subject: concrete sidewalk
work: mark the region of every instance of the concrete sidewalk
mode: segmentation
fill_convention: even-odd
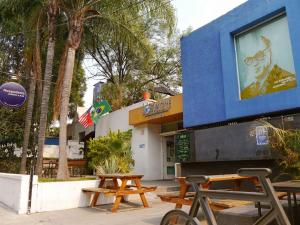
[[[159,198],[154,194],[146,196],[151,207],[147,208],[143,208],[140,200],[138,196],[130,199],[134,204],[122,204],[119,211],[116,213],[112,213],[108,210],[112,205],[100,206],[96,208],[80,208],[58,211],[39,213],[28,215],[18,215],[2,205],[0,205],[0,225],[159,225],[164,214],[168,211],[174,208],[174,204],[161,202]],[[184,210],[188,210],[187,206]]]

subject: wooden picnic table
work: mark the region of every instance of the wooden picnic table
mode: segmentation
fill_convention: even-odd
[[[175,208],[177,209],[182,208],[182,205],[192,205],[193,199],[193,193],[188,191],[191,186],[191,184],[187,182],[186,177],[177,177],[176,180],[179,184],[179,193],[176,195],[159,195],[160,199],[164,201],[174,203],[176,204]],[[216,182],[232,181],[234,182],[234,186],[233,190],[238,191],[241,189],[241,183],[246,180],[251,182],[255,185],[257,185],[258,181],[257,177],[254,177],[240,176],[236,174],[225,174],[223,175],[214,175],[208,176],[208,182],[204,184],[202,184],[202,188],[207,189],[211,188],[211,185]],[[225,203],[221,204],[221,202],[219,205],[214,208],[216,209],[223,208],[223,209],[227,207]]]
[[[296,217],[296,216],[293,209],[291,195],[293,195],[294,202],[294,206],[298,207],[297,206],[297,193],[300,193],[300,180],[292,180],[288,181],[278,182],[272,183],[273,188],[274,186],[275,191],[284,192],[288,193],[287,194],[288,206],[288,210],[291,217],[291,224],[297,224]]]
[[[155,191],[157,187],[148,187],[142,186],[141,181],[143,175],[131,174],[106,174],[102,175],[98,175],[100,182],[98,188],[83,188],[82,190],[86,192],[93,192],[94,194],[93,198],[90,205],[92,208],[96,205],[100,192],[107,196],[114,196],[116,197],[112,208],[112,212],[116,212],[118,210],[120,202],[124,200],[124,196],[134,194],[139,194],[144,207],[149,207],[145,194],[147,192]],[[107,180],[113,181],[113,186],[104,186]],[[117,179],[121,180],[121,184],[120,186]]]

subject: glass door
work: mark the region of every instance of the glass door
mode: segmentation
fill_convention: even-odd
[[[163,137],[164,141],[163,143],[164,151],[164,179],[173,179],[175,176],[175,144],[174,135],[170,136],[167,136]]]

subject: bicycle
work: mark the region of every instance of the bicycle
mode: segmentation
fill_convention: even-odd
[[[291,224],[283,209],[268,177],[273,172],[269,169],[265,168],[243,168],[238,170],[238,175],[243,176],[254,176],[258,178],[261,185],[261,192],[226,191],[220,190],[212,190],[202,189],[201,184],[208,183],[209,177],[205,176],[200,176],[194,175],[187,178],[188,182],[191,182],[196,193],[191,207],[188,213],[178,209],[172,210],[166,213],[161,221],[160,225],[200,225],[202,224],[197,217],[200,208],[202,208],[203,213],[208,225],[218,225],[213,212],[209,204],[208,198],[210,198],[240,200],[258,202],[266,202],[270,203],[271,209],[257,220],[253,225],[266,225],[275,220],[277,221],[278,225],[291,225]]]

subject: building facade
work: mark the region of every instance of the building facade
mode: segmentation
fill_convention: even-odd
[[[249,118],[253,118],[285,112],[299,108],[300,104],[300,66],[299,62],[300,56],[300,29],[298,25],[300,18],[300,2],[296,0],[248,0],[247,2],[229,12],[210,23],[196,30],[181,40],[183,76],[184,122],[185,127],[194,127]]]
[[[149,100],[134,104],[103,116],[96,125],[95,134],[96,138],[100,136],[105,136],[110,130],[115,131],[119,130],[124,131],[132,129],[132,139],[131,144],[135,162],[134,173],[144,174],[144,179],[149,180],[171,179],[174,178],[175,172],[174,164],[178,161],[187,160],[187,157],[193,157],[191,153],[192,145],[192,135],[183,130],[183,124],[182,120],[183,116],[182,107],[182,95],[175,96],[157,101]],[[176,151],[182,154],[176,154]]]
[[[268,161],[274,157],[268,146],[267,131],[256,119],[266,117],[268,121],[283,127],[290,126],[295,128],[299,124],[300,90],[300,66],[299,62],[300,56],[300,29],[298,25],[300,18],[300,0],[249,0],[243,4],[208,24],[196,30],[181,39],[183,78],[183,119],[185,129],[195,130],[195,161],[190,163],[190,172],[196,172],[195,167],[200,168],[202,164],[211,167],[211,161],[217,168],[219,164],[224,168],[234,161],[239,167],[252,165],[254,161],[258,164],[268,166]],[[204,169],[209,175],[210,171]]]

